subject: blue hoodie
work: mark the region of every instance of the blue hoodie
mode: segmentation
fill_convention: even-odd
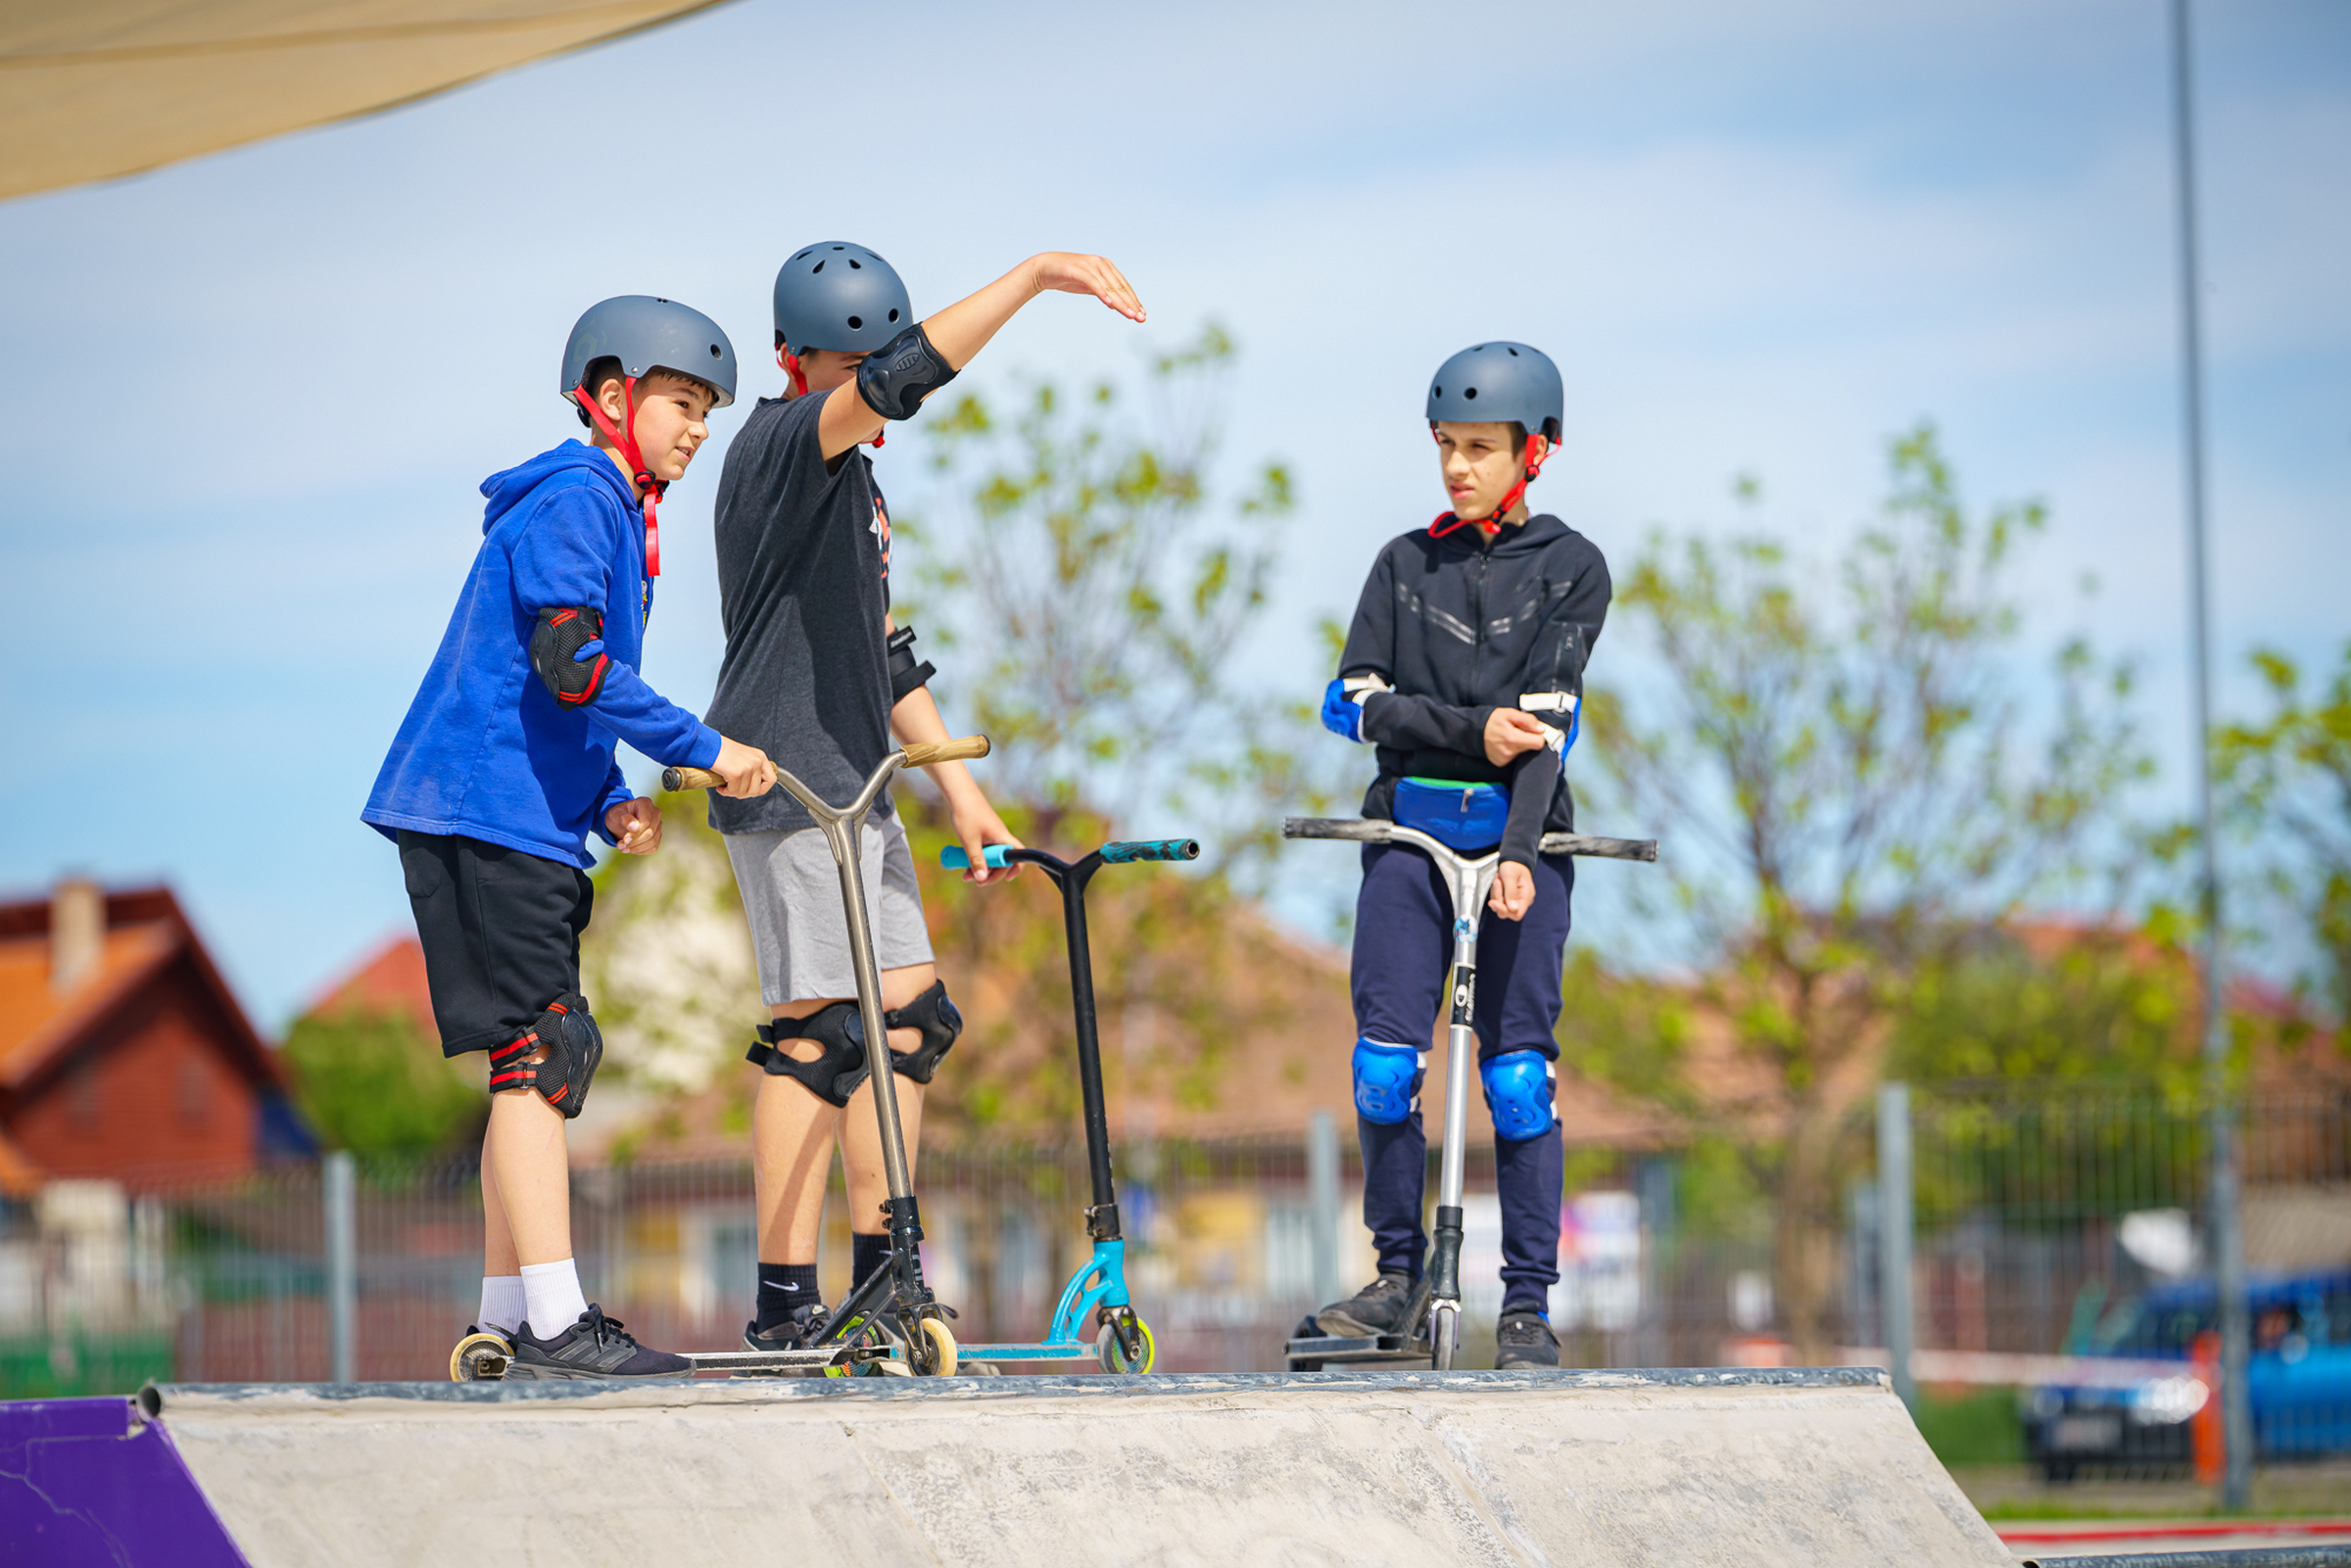
[[[710,766],[721,746],[719,734],[651,689],[637,673],[652,590],[645,569],[643,518],[630,487],[609,456],[575,440],[485,480],[484,538],[446,633],[378,776],[361,819],[393,838],[401,829],[472,837],[586,868],[594,864],[585,844],[590,831],[611,842],[603,814],[632,795],[613,755],[621,738],[662,765]],[[584,710],[563,710],[531,667],[528,646],[541,608],[600,606],[604,635],[577,652],[582,663],[606,653],[612,661],[596,701]]]

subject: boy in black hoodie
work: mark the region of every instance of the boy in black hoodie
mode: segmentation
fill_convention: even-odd
[[[1563,952],[1570,926],[1571,859],[1538,852],[1542,833],[1572,831],[1572,805],[1560,770],[1576,732],[1584,668],[1612,594],[1600,549],[1549,513],[1530,516],[1522,497],[1561,431],[1563,384],[1549,357],[1523,344],[1494,342],[1458,353],[1438,370],[1425,404],[1453,510],[1383,547],[1366,585],[1321,717],[1334,734],[1375,746],[1379,773],[1362,804],[1364,815],[1421,828],[1459,850],[1481,852],[1499,843],[1501,858],[1480,938],[1475,1014],[1481,1080],[1495,1124],[1504,1251],[1497,1367],[1557,1366],[1559,1345],[1548,1324],[1548,1291],[1557,1280],[1563,1147],[1553,1104]],[[1378,1279],[1316,1316],[1322,1333],[1350,1337],[1410,1331],[1400,1319],[1427,1249],[1421,1220],[1426,1150],[1417,1094],[1452,952],[1450,892],[1430,857],[1408,845],[1365,845],[1351,974],[1359,1036],[1352,1063],[1365,1179],[1365,1217],[1378,1253]]]

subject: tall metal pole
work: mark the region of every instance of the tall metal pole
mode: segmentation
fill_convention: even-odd
[[[353,1157],[347,1151],[327,1153],[321,1166],[326,1248],[326,1274],[331,1381],[342,1385],[356,1379],[355,1329],[356,1302],[356,1186]]]
[[[2222,904],[2209,745],[2212,722],[2199,265],[2194,155],[2189,0],[2170,0],[2172,40],[2181,329],[2183,371],[2183,477],[2191,643],[2191,760],[2200,849],[2199,869],[2204,982],[2203,1050],[2210,1145],[2209,1220],[2218,1279],[2226,1463],[2223,1505],[2233,1511],[2250,1505],[2252,1428],[2246,1378],[2250,1349],[2240,1216],[2236,1115],[2229,1081]]]
[[[1317,1110],[1310,1118],[1307,1150],[1312,1232],[1310,1261],[1313,1297],[1318,1303],[1335,1300],[1339,1294],[1340,1158],[1335,1122],[1327,1110]]]
[[[1913,1152],[1907,1084],[1890,1081],[1880,1085],[1877,1112],[1878,1166],[1878,1223],[1881,1311],[1895,1388],[1904,1404],[1916,1412],[1917,1394],[1911,1368],[1914,1336],[1911,1292],[1913,1225]]]

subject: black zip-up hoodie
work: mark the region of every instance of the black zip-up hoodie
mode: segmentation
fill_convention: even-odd
[[[1489,540],[1472,524],[1436,539],[1424,529],[1402,535],[1384,546],[1366,583],[1341,658],[1341,678],[1375,676],[1393,689],[1365,699],[1361,734],[1375,746],[1379,774],[1362,803],[1365,817],[1389,819],[1396,780],[1411,776],[1506,784],[1512,796],[1501,857],[1532,867],[1542,832],[1573,831],[1572,798],[1559,774],[1560,752],[1544,747],[1497,769],[1484,755],[1484,728],[1495,707],[1519,707],[1522,694],[1570,693],[1580,709],[1584,670],[1613,594],[1607,563],[1598,547],[1551,514],[1538,514]],[[1570,715],[1552,711],[1537,716],[1564,731]]]

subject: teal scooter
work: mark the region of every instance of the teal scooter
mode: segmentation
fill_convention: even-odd
[[[1125,1250],[1112,1172],[1084,900],[1085,886],[1104,864],[1197,860],[1201,845],[1189,839],[1112,841],[1073,863],[1035,849],[989,845],[984,852],[987,867],[1034,864],[1057,883],[1063,899],[1092,1198],[1084,1212],[1092,1256],[1065,1284],[1044,1339],[1036,1343],[959,1344],[958,1363],[1040,1362],[1091,1360],[1113,1373],[1140,1374],[1152,1371],[1157,1347],[1151,1329],[1132,1307],[1125,1274]],[[970,869],[971,861],[962,846],[943,850],[940,864],[949,869]]]

